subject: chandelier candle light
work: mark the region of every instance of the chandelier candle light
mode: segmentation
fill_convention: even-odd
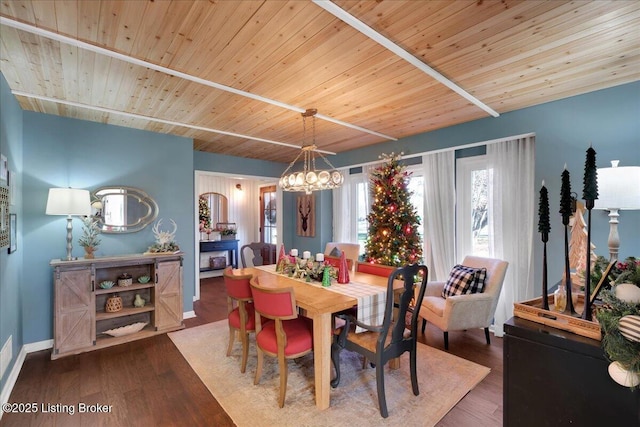
[[[317,113],[317,109],[309,109],[302,113],[303,121],[303,144],[300,152],[284,172],[280,179],[279,184],[283,191],[300,192],[304,191],[306,194],[310,194],[314,191],[337,188],[343,183],[344,177],[317,148],[315,141],[315,116]],[[308,142],[306,136],[306,118],[311,116],[313,125],[312,134],[312,140]],[[330,170],[317,170],[315,159],[317,154],[330,168]],[[291,169],[302,155],[304,162],[302,171],[294,172],[290,172]]]

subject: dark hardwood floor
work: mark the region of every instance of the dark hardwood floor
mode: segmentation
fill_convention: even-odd
[[[51,361],[49,351],[34,352],[27,356],[9,399],[10,403],[35,404],[36,413],[5,413],[0,420],[1,426],[234,426],[232,421],[190,367],[165,333],[155,337]],[[483,330],[462,332],[450,332],[449,345],[451,353],[491,368],[491,373],[444,417],[437,426],[502,426],[502,376],[502,339],[492,337],[492,345],[486,346]],[[204,279],[201,284],[201,300],[193,304],[197,317],[185,320],[186,328],[192,327],[226,318],[226,292],[221,278]],[[431,346],[444,350],[442,333],[429,324],[423,340]],[[109,411],[79,413],[80,404],[104,406],[88,408]],[[69,407],[76,411],[72,416],[69,412]]]

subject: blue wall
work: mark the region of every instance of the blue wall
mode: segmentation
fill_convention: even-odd
[[[22,334],[21,287],[23,280],[23,260],[25,252],[22,241],[22,167],[23,163],[22,132],[23,113],[18,103],[10,92],[9,87],[4,77],[0,73],[0,103],[1,107],[0,120],[0,153],[7,157],[9,170],[15,172],[15,181],[11,184],[15,187],[13,203],[9,207],[9,212],[17,214],[17,234],[18,250],[10,255],[6,249],[0,249],[0,349],[11,335],[12,338],[12,359],[5,374],[0,378],[0,390],[3,389],[17,356],[24,342]],[[6,181],[0,180],[0,184],[7,185]]]
[[[118,184],[139,187],[156,199],[165,225],[171,217],[178,223],[177,241],[185,252],[184,308],[191,311],[194,288],[194,230],[193,172],[199,170],[278,177],[284,169],[285,164],[195,152],[189,139],[41,114],[21,111],[4,79],[0,78],[1,109],[0,114],[0,152],[8,157],[10,169],[16,171],[18,190],[17,204],[10,209],[18,214],[18,252],[10,255],[0,250],[0,345],[12,334],[14,345],[14,359],[21,345],[50,339],[52,335],[52,276],[48,261],[65,255],[65,219],[44,215],[48,187],[69,186],[92,189],[104,185]],[[609,160],[620,159],[623,165],[640,165],[640,81],[609,89],[504,114],[497,118],[488,118],[392,142],[343,153],[330,159],[336,167],[378,160],[379,153],[395,151],[410,154],[532,132],[536,132],[536,183],[544,179],[549,189],[552,208],[559,205],[560,174],[566,162],[572,176],[572,187],[580,196],[586,148],[592,143],[597,153],[598,167],[608,166]],[[313,239],[296,237],[295,232],[295,194],[286,193],[283,201],[285,226],[283,240],[287,248],[297,247],[301,250],[322,251],[324,244],[331,239],[331,192],[320,192],[316,197],[317,236]],[[104,235],[98,255],[143,252],[153,241],[151,229],[128,235]],[[640,255],[640,211],[620,213],[621,256]],[[563,246],[560,218],[553,215],[551,240],[549,244],[550,275],[561,276]],[[593,240],[599,254],[607,254],[608,217],[605,211],[593,211]],[[81,231],[81,223],[74,219],[74,255],[79,256],[83,253],[76,243]],[[542,244],[536,239],[536,265],[540,265]]]
[[[104,185],[125,185],[140,188],[155,200],[159,207],[158,219],[163,218],[163,229],[170,229],[170,219],[174,219],[178,227],[176,241],[184,252],[184,310],[192,311],[195,282],[194,271],[194,215],[193,152],[191,139],[30,112],[24,112],[24,231],[23,240],[24,251],[29,255],[24,267],[22,286],[23,294],[23,314],[24,342],[29,343],[52,338],[52,272],[48,262],[53,258],[63,258],[66,252],[66,218],[44,215],[49,187],[69,187],[93,190]],[[144,252],[155,240],[150,226],[139,232],[127,234],[102,234],[102,242],[96,254],[102,256]],[[83,256],[83,250],[77,243],[82,224],[79,219],[74,219],[74,256]]]
[[[609,167],[611,160],[621,160],[620,166],[640,166],[640,81],[503,114],[497,118],[487,118],[391,142],[342,153],[330,160],[338,167],[376,161],[380,153],[403,152],[407,155],[533,132],[536,134],[536,160],[535,175],[537,208],[539,187],[543,178],[548,189],[552,216],[550,240],[548,244],[549,272],[550,280],[559,280],[563,270],[564,241],[560,214],[554,215],[559,208],[561,177],[565,162],[571,174],[571,188],[581,198],[586,151],[591,143],[597,154],[597,167]],[[620,258],[631,256],[640,256],[640,211],[620,211]],[[592,215],[592,241],[596,246],[596,254],[608,257],[608,212],[593,210]],[[538,237],[536,216],[535,227],[535,266],[542,266],[542,243]],[[536,267],[536,276],[541,274],[540,269]],[[514,207],[514,214],[518,214],[518,207]],[[541,279],[536,277],[536,283],[541,283]]]

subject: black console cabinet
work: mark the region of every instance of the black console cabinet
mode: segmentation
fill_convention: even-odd
[[[609,363],[605,357],[599,341],[515,317],[504,323],[504,426],[520,427],[533,426],[573,426],[580,427],[597,426],[640,427],[640,390],[633,391],[614,382],[610,377],[607,370]]]

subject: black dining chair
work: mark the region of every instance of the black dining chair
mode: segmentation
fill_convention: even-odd
[[[375,365],[379,409],[382,417],[387,418],[388,414],[386,402],[384,382],[384,367],[387,362],[400,356],[405,352],[410,352],[410,372],[413,392],[416,397],[419,393],[416,362],[418,322],[418,316],[426,286],[428,271],[427,266],[414,264],[395,269],[389,276],[387,286],[385,313],[382,325],[378,326],[364,324],[352,316],[342,314],[337,316],[345,321],[345,324],[335,336],[332,345],[332,360],[337,375],[331,382],[332,387],[338,387],[340,380],[340,353],[342,349],[354,351],[362,355]],[[403,280],[404,284],[397,298],[393,288],[395,279]],[[355,333],[355,325],[365,328],[365,332]],[[418,285],[417,296],[414,292]],[[408,326],[407,318],[411,319]]]

